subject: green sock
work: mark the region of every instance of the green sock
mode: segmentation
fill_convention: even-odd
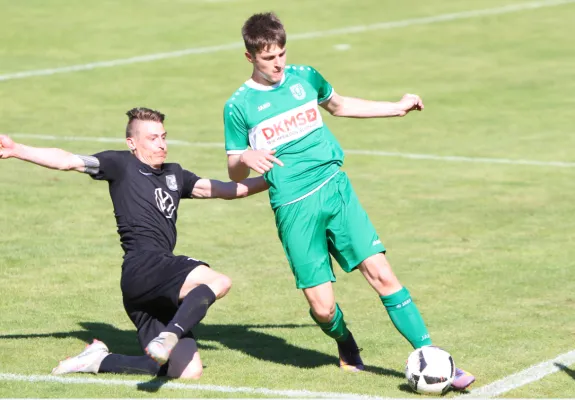
[[[319,326],[325,334],[339,342],[345,341],[349,335],[349,330],[348,330],[343,317],[343,314],[337,303],[334,317],[331,321],[326,323],[318,321],[310,309],[310,314],[312,318]]]
[[[404,286],[402,289],[388,296],[379,296],[397,330],[409,341],[414,348],[418,348],[432,344],[429,334],[422,317],[417,307],[411,298],[409,291]]]

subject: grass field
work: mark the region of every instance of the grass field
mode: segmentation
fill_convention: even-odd
[[[451,351],[457,364],[477,375],[476,389],[575,349],[575,135],[573,119],[575,103],[575,60],[573,48],[575,2],[492,0],[391,1],[387,0],[278,1],[232,0],[101,0],[93,3],[68,0],[0,0],[0,130],[29,145],[64,148],[78,154],[91,154],[107,148],[124,149],[122,142],[102,142],[102,138],[122,139],[126,110],[135,106],[155,107],[167,114],[166,126],[171,138],[189,143],[171,145],[169,158],[204,177],[226,179],[222,118],[222,104],[252,72],[239,45],[241,23],[254,11],[276,10],[288,29],[289,62],[316,66],[340,94],[375,99],[397,100],[405,91],[421,94],[426,111],[397,120],[350,120],[324,117],[348,153],[345,168],[388,249],[389,261],[420,307],[435,343]],[[275,230],[266,194],[238,201],[185,201],[180,208],[178,253],[203,259],[232,278],[234,285],[228,297],[217,303],[197,331],[205,372],[200,382],[178,387],[145,377],[100,375],[73,377],[153,383],[136,387],[65,380],[48,382],[49,372],[61,358],[77,353],[94,337],[104,340],[115,353],[140,354],[134,329],[123,310],[119,285],[121,253],[106,185],[79,174],[47,170],[15,160],[0,161],[0,243],[0,397],[303,397],[309,394],[285,390],[393,397],[418,397],[407,388],[402,369],[411,348],[395,330],[379,300],[360,275],[337,272],[336,294],[368,367],[368,372],[352,376],[338,371],[336,346],[310,321],[305,300],[295,286]],[[563,370],[504,393],[500,397],[575,397],[575,366],[564,365]],[[188,55],[87,70],[18,77],[13,74],[189,49],[203,48]],[[368,24],[366,30],[331,30]],[[439,157],[406,158],[407,153]],[[375,25],[391,21],[408,21],[398,25]],[[393,156],[362,151],[401,153]],[[464,156],[453,161],[442,156]]]

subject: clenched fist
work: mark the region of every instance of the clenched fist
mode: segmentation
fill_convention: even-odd
[[[398,102],[403,112],[400,116],[404,115],[411,111],[416,110],[420,111],[423,110],[424,106],[422,99],[418,95],[412,94],[405,94],[399,102]]]
[[[4,159],[12,157],[15,146],[15,143],[9,136],[5,135],[0,135],[0,159]]]

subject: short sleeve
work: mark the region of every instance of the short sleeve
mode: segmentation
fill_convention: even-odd
[[[333,94],[333,88],[329,82],[315,69],[309,66],[292,66],[292,70],[296,74],[310,83],[317,93],[317,99],[320,104],[330,99]]]
[[[181,197],[184,198],[190,198],[194,187],[198,180],[202,179],[190,171],[184,169],[183,171],[182,169],[183,179],[182,192]]]
[[[311,74],[310,75],[312,84],[318,93],[318,103],[322,103],[330,99],[333,93],[333,88],[331,84],[316,70],[310,67]]]
[[[99,180],[113,181],[119,179],[123,175],[125,168],[125,159],[124,152],[118,151],[105,151],[93,155],[93,157],[97,158],[100,164],[98,173],[90,175],[94,180]]]
[[[230,101],[225,104],[223,119],[224,117],[225,146],[227,154],[240,154],[246,150],[249,145],[248,129],[244,118],[238,106],[234,102]]]

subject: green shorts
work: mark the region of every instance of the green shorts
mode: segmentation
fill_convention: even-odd
[[[334,257],[345,272],[351,272],[365,259],[375,254],[386,251],[366,213],[359,201],[346,174],[340,171],[318,190],[310,195],[296,202],[284,205],[275,210],[276,224],[279,236],[289,263],[296,280],[297,289],[313,287],[329,281],[335,282],[330,254]]]

